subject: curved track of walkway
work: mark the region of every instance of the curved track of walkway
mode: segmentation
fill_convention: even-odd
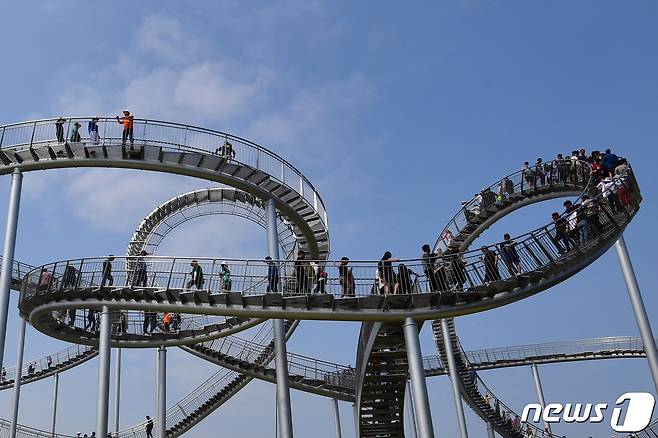
[[[502,347],[469,351],[465,353],[472,367],[477,370],[487,370],[538,364],[561,363],[565,362],[645,357],[644,350],[640,339],[636,337],[608,337],[602,338]],[[326,386],[334,388],[329,396],[354,403],[354,369],[347,366],[319,360],[289,352],[288,359],[291,384],[295,389],[318,395],[327,395]],[[192,417],[199,422],[202,418],[196,410],[205,405],[208,401],[222,403],[219,398],[223,397],[223,403],[237,391],[237,386],[230,383],[241,374],[234,371],[223,369],[216,373],[168,409],[168,418]],[[232,357],[221,358],[221,354],[213,354],[214,358],[197,350],[193,354],[223,366],[230,360],[233,367],[242,374],[251,373],[250,376],[269,382],[275,382],[274,368],[260,367],[250,360],[254,353],[240,357],[238,362]],[[446,376],[447,371],[440,356],[428,356],[423,358],[426,376]],[[141,437],[144,433],[144,424],[139,424],[123,431],[120,436],[132,436]],[[257,342],[241,340],[247,350],[253,350],[256,356],[262,353],[266,347]],[[212,346],[222,341],[215,340],[204,343],[206,347],[218,352],[225,350],[223,346]],[[22,434],[22,430],[38,431],[21,425],[18,436],[49,436],[47,432],[40,431],[41,435]],[[0,437],[3,430],[8,429],[8,422],[0,419]],[[261,334],[254,339],[267,339],[272,336],[270,332]],[[318,389],[318,381],[324,382],[319,386],[325,386],[321,393]],[[654,437],[648,433],[639,436]],[[189,351],[191,347],[182,347]]]
[[[160,245],[167,235],[177,227],[191,220],[211,215],[228,215],[240,217],[251,221],[265,229],[267,221],[264,202],[250,194],[236,189],[220,188],[208,188],[183,194],[166,201],[152,211],[137,227],[128,246],[127,256],[136,256],[142,251],[152,254],[156,253]],[[168,416],[169,432],[172,436],[187,431],[223,404],[254,377],[247,375],[239,375],[230,371],[230,367],[215,374],[179,403]],[[272,347],[271,330],[267,332],[270,336],[260,337],[263,327],[251,342],[231,337],[224,338],[215,352],[234,361],[249,358],[254,362],[254,366],[265,367],[269,361]],[[291,260],[299,249],[309,251],[308,244],[290,220],[278,211],[278,241],[286,259]],[[320,242],[319,257],[326,258],[329,248],[329,240]],[[286,324],[287,336],[291,336],[298,324],[290,320]],[[235,346],[246,344],[253,346],[248,350],[242,349],[236,351]],[[214,266],[213,266],[207,281],[213,282]],[[205,400],[201,397],[202,393],[208,395]],[[234,347],[229,353],[229,345]],[[198,405],[190,405],[194,400]],[[143,424],[136,428],[143,429]],[[134,426],[131,433],[135,433]]]
[[[113,346],[184,345],[229,335],[259,323],[259,318],[279,318],[374,321],[363,326],[359,360],[357,371],[357,400],[362,400],[369,369],[377,365],[369,356],[399,349],[399,322],[408,315],[420,321],[462,315],[502,306],[541,292],[582,270],[610,248],[639,209],[641,196],[631,172],[623,177],[633,199],[622,211],[614,214],[598,195],[595,208],[589,207],[586,214],[599,225],[594,237],[564,252],[554,241],[552,224],[516,237],[521,260],[521,274],[510,268],[492,271],[477,251],[468,251],[469,244],[490,225],[518,208],[547,199],[588,193],[589,167],[577,165],[567,176],[561,169],[541,181],[528,182],[525,172],[510,175],[492,187],[501,187],[499,200],[491,189],[482,193],[476,209],[472,200],[448,225],[439,238],[446,246],[440,262],[445,267],[439,279],[416,275],[416,280],[400,275],[400,294],[379,295],[371,276],[378,262],[351,262],[356,282],[352,291],[330,273],[325,283],[313,285],[305,264],[277,261],[281,274],[281,294],[265,291],[267,266],[251,261],[231,261],[239,285],[233,293],[212,286],[212,279],[206,290],[190,290],[180,284],[179,263],[190,263],[186,258],[149,258],[149,279],[142,284],[130,278],[137,260],[131,256],[120,261],[123,278],[114,286],[97,285],[102,274],[102,259],[69,260],[39,267],[25,276],[19,306],[21,313],[37,329],[53,337],[93,345],[97,342],[95,332],[66,325],[63,318],[51,315],[106,306],[114,310],[162,311],[227,317],[223,324],[194,320],[185,330],[147,341],[120,328],[113,333]],[[279,209],[306,238],[312,257],[319,258],[319,241],[328,240],[326,211],[312,185],[300,173],[281,158],[256,145],[223,133],[158,121],[136,120],[136,145],[120,145],[115,119],[102,119],[100,142],[58,143],[52,139],[54,120],[31,122],[1,127],[0,175],[16,169],[23,171],[70,167],[102,167],[133,168],[186,175],[232,185],[262,199],[273,199]],[[395,374],[406,374],[405,362],[385,358],[378,365],[400,364]],[[73,283],[65,281],[65,269],[75,265],[79,274]],[[228,155],[218,146],[229,140],[238,156]],[[403,411],[389,408],[382,416],[399,420]],[[53,280],[41,285],[40,278],[44,269],[53,272]],[[405,261],[406,266],[422,270],[422,260]],[[496,430],[504,436],[514,436],[501,424]],[[205,269],[216,264],[216,260],[203,260]],[[401,401],[396,391],[389,407]],[[360,403],[362,426],[365,414]],[[453,344],[458,339],[452,328]]]
[[[134,232],[125,255],[136,256],[143,250],[150,254],[155,254],[159,246],[169,233],[182,224],[194,219],[212,215],[228,215],[243,218],[255,223],[263,228],[266,227],[265,207],[262,200],[248,193],[239,190],[227,188],[207,188],[182,194],[164,202],[145,217]],[[290,259],[294,257],[297,248],[309,251],[308,244],[289,218],[278,213],[278,240],[286,259]],[[319,253],[320,259],[326,259],[329,248],[329,243],[327,239],[321,243]]]
[[[280,157],[253,143],[227,134],[195,127],[150,120],[135,120],[135,146],[120,145],[121,129],[114,119],[105,118],[99,122],[101,138],[96,142],[58,143],[54,137],[54,120],[35,121],[1,127],[0,148],[0,174],[10,172],[14,167],[24,171],[69,167],[102,167],[135,168],[181,174],[224,183],[240,188],[261,199],[272,199],[299,236],[304,236],[302,244],[316,258],[328,253],[329,246],[326,211],[318,194],[308,180],[296,169]],[[127,347],[145,344],[161,343],[168,345],[194,342],[230,334],[249,327],[261,321],[230,318],[223,324],[211,324],[196,330],[188,330],[185,337],[178,335],[174,337],[163,334],[157,339],[145,339],[136,329],[132,334],[123,329],[120,341],[115,339],[113,345]],[[94,339],[93,333],[82,333],[78,330],[70,330],[60,323],[54,332],[68,332],[69,338],[81,335],[83,339]],[[234,154],[226,152],[222,147],[229,141]],[[68,124],[90,119],[71,119]],[[51,317],[45,324],[57,325]]]
[[[639,189],[631,170],[623,180],[633,198],[633,202],[620,212],[613,212],[610,205],[597,193],[591,178],[589,166],[571,169],[562,162],[553,162],[549,164],[551,171],[542,181],[535,178],[535,167],[531,171],[532,176],[528,179],[528,171],[523,170],[498,181],[462,207],[442,232],[435,246],[435,250],[441,250],[446,254],[463,252],[490,226],[507,215],[524,206],[554,198],[577,195],[592,195],[595,207],[586,212],[590,221],[597,226],[592,238],[584,244],[574,245],[570,250],[555,242],[553,238],[536,240],[536,247],[517,246],[520,257],[521,276],[525,275],[524,253],[531,258],[546,257],[553,260],[553,269],[558,270],[578,259],[594,255],[580,254],[590,246],[600,246],[606,250],[614,243],[637,210],[641,201]],[[491,393],[475,372],[475,366],[470,364],[458,339],[453,320],[449,319],[449,333],[457,364],[460,389],[465,402],[482,418],[493,425],[495,430],[503,437],[521,438],[523,434],[512,426],[512,421],[516,414]],[[445,360],[446,356],[440,321],[433,321],[434,338],[441,358]],[[504,269],[514,275],[515,268],[512,263],[505,263]],[[494,192],[501,194],[503,199],[497,201],[489,195]],[[487,393],[493,402],[484,400]],[[596,258],[603,253],[597,250]],[[542,433],[537,427],[534,433]]]

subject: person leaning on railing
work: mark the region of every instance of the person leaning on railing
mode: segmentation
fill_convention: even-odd
[[[392,266],[392,262],[397,262],[400,260],[392,257],[392,253],[386,250],[381,259],[378,263],[378,267],[376,273],[376,281],[380,294],[384,295],[391,294],[397,294],[400,286],[398,280],[398,278]]]
[[[197,260],[192,260],[191,265],[192,270],[190,273],[191,279],[187,282],[186,288],[189,289],[194,286],[198,289],[202,289],[204,282],[205,282],[202,267],[199,265]]]

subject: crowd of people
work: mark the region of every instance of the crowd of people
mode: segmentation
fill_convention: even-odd
[[[606,214],[612,216],[623,213],[632,202],[634,188],[626,178],[631,172],[627,161],[608,150],[588,154],[582,149],[573,152],[566,158],[560,153],[553,162],[545,163],[538,157],[534,166],[525,163],[520,175],[520,181],[507,177],[500,181],[498,195],[490,188],[485,189],[472,201],[463,203],[463,210],[467,223],[495,204],[521,191],[538,189],[547,185],[562,184],[589,183],[585,194],[576,203],[570,200],[564,201],[564,213],[552,212],[552,226],[543,236],[551,242],[559,255],[587,244],[603,230],[602,217]],[[359,284],[371,288],[369,294],[406,294],[423,292],[423,286],[429,292],[460,291],[468,282],[472,285],[485,284],[520,275],[533,263],[525,247],[521,248],[509,233],[505,233],[501,242],[495,245],[480,247],[480,257],[475,257],[473,252],[467,257],[453,250],[434,252],[429,244],[423,245],[420,263],[421,275],[386,251],[378,262],[371,283],[359,272]],[[263,260],[267,268],[265,284],[268,293],[305,294],[323,294],[334,279],[329,277],[325,263],[308,259],[306,251],[300,249],[292,264],[292,269],[282,274],[283,265],[267,257]],[[129,272],[127,283],[134,287],[146,287],[155,285],[155,277],[149,270],[146,251],[142,251],[128,262]],[[180,330],[181,321],[180,314],[145,312],[142,330],[143,334],[151,334],[158,329],[164,332]],[[355,297],[357,290],[357,278],[347,257],[342,257],[336,264],[341,297]],[[196,259],[191,261],[189,274],[183,288],[215,290],[207,284],[202,265]],[[212,273],[212,279],[219,278],[219,291],[224,293],[232,290],[233,280],[230,265],[222,260],[219,270]],[[114,285],[113,268],[114,255],[109,255],[102,264],[100,287]],[[64,288],[80,282],[80,274],[74,266],[67,265],[60,280]],[[93,309],[85,311],[85,330],[97,331],[99,325],[99,313]],[[54,281],[53,274],[44,267],[39,280],[39,288],[46,288]],[[126,333],[126,319],[120,320],[115,323],[117,333]],[[75,309],[70,309],[65,316],[71,327],[75,321]],[[130,131],[126,131],[126,139],[131,140]],[[451,239],[445,245],[450,249]]]
[[[84,140],[80,131],[82,124],[77,120],[73,120],[71,124],[65,117],[59,117],[55,122],[55,135],[58,143],[79,143]],[[122,145],[130,144],[130,150],[134,150],[134,131],[135,119],[129,110],[123,110],[121,116],[115,116],[116,122],[122,126]],[[87,132],[90,145],[99,145],[101,138],[99,131],[99,123],[100,119],[97,117],[92,117],[87,123]],[[236,152],[232,144],[226,138],[223,144],[216,149],[214,153],[229,161],[236,158]],[[56,154],[61,157],[65,154],[65,150],[59,150]],[[65,125],[69,122],[68,128],[65,133]],[[90,151],[90,154],[95,154],[95,151]]]

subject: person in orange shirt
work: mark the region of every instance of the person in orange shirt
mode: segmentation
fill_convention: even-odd
[[[116,119],[118,123],[123,125],[122,145],[126,145],[126,141],[129,137],[131,146],[134,144],[133,128],[134,124],[134,116],[131,115],[129,111],[125,110],[123,112],[123,117],[116,116]]]
[[[173,318],[171,313],[165,313],[163,317],[163,322],[164,330],[165,332],[169,332],[170,325],[172,321]]]

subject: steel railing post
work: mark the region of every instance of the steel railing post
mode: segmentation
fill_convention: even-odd
[[[12,177],[5,235],[4,248],[2,259],[2,265],[0,273],[0,364],[3,363],[5,341],[8,315],[10,292],[12,277],[12,272],[19,212],[22,183],[22,174],[18,168],[15,168]]]
[[[37,124],[37,122],[34,122],[32,130],[32,132],[29,147],[31,149],[33,145],[34,138]]]

